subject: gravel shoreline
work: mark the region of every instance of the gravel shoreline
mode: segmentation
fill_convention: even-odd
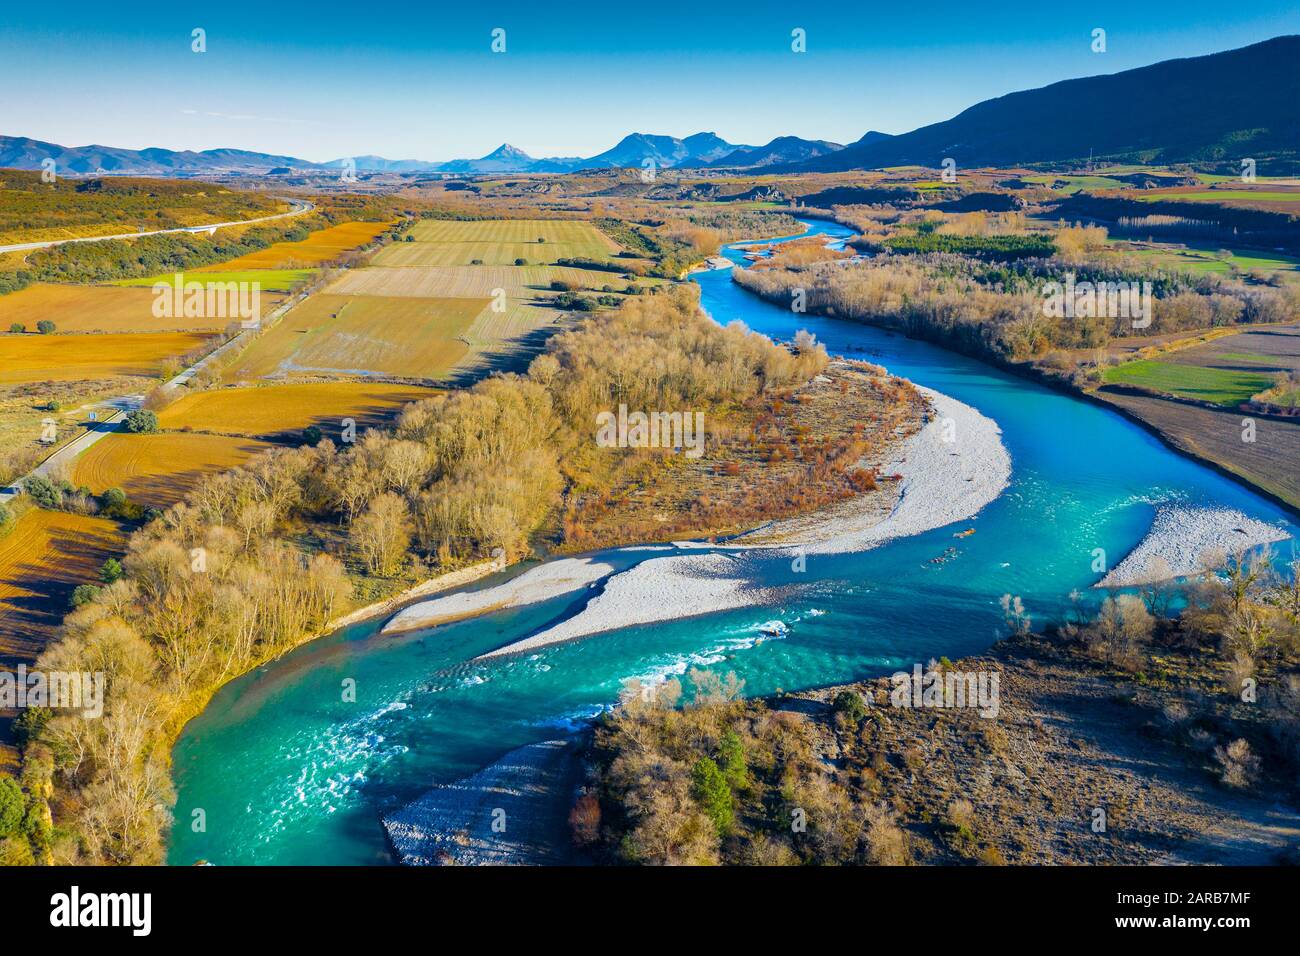
[[[904,442],[892,467],[900,474],[900,494],[893,509],[882,518],[877,502],[868,495],[807,517],[778,522],[725,545],[708,545],[709,553],[679,553],[649,560],[608,578],[601,593],[592,598],[582,611],[544,631],[479,656],[478,660],[518,653],[603,632],[778,601],[785,590],[763,587],[757,580],[763,559],[792,557],[799,553],[844,553],[867,550],[894,538],[913,535],[971,518],[1006,489],[1012,467],[997,424],[969,406],[934,390],[921,388],[935,411],[923,429]],[[701,547],[698,542],[682,542],[681,549],[691,552]]]
[[[1275,526],[1249,517],[1234,509],[1162,504],[1158,509],[1148,532],[1134,550],[1094,586],[1099,587],[1125,587],[1189,576],[1205,570],[1210,556],[1230,556],[1261,545],[1289,539],[1290,535]]]

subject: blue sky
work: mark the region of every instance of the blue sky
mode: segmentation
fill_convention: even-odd
[[[783,133],[850,143],[869,128],[897,133],[946,118],[983,99],[1072,77],[1114,72],[1166,59],[1213,52],[1300,30],[1300,10],[1291,0],[1261,0],[1240,4],[1186,0],[1175,7],[1125,2],[1054,5],[1040,2],[920,3],[656,3],[628,0],[514,3],[488,0],[442,9],[430,3],[236,0],[220,3],[44,3],[7,0],[0,9],[0,132],[69,144],[203,149],[228,146],[323,160],[364,153],[435,160],[482,155],[506,140],[534,155],[593,155],[633,130],[679,136],[710,129],[732,142],[761,143]],[[191,53],[191,30],[206,29],[207,53]],[[791,53],[791,30],[806,30],[807,53]],[[506,54],[491,53],[491,30],[506,30]],[[1107,30],[1107,53],[1091,52],[1091,31]]]

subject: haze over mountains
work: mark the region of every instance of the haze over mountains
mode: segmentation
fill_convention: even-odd
[[[178,151],[156,148],[133,150],[97,145],[70,147],[20,137],[0,136],[0,167],[36,170],[50,157],[64,174],[89,175],[100,173],[165,176],[323,172],[354,164],[357,171],[416,174],[566,173],[584,169],[643,167],[649,162],[660,168],[741,168],[777,172],[834,171],[908,165],[937,167],[949,156],[961,166],[1003,166],[1099,159],[1160,163],[1233,160],[1242,157],[1300,158],[1300,36],[1283,36],[1235,50],[1166,62],[1113,74],[1069,80],[984,101],[950,119],[897,136],[871,131],[846,148],[832,142],[781,135],[761,147],[731,143],[710,131],[683,138],[632,132],[609,149],[590,157],[534,157],[507,143],[481,158],[434,162],[414,159],[396,160],[370,155],[316,163],[298,158],[236,149]]]

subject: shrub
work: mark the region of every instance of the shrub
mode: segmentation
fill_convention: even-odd
[[[851,690],[845,690],[837,693],[832,702],[832,708],[835,713],[844,715],[850,723],[855,725],[859,723],[867,716],[868,708],[860,694]]]
[[[12,323],[9,329],[11,333],[21,334],[26,332],[26,326],[21,323]]]
[[[123,573],[123,568],[120,562],[117,558],[110,557],[104,563],[100,571],[100,580],[105,584],[111,584],[119,579]]]
[[[53,333],[56,329],[55,323],[50,320],[40,320],[37,324],[37,331],[42,334],[48,334]]]
[[[303,444],[313,447],[319,444],[323,437],[322,429],[315,425],[310,425],[303,430],[302,435]]]
[[[114,487],[105,490],[100,497],[100,505],[104,512],[119,512],[127,503],[127,497],[125,493],[121,488]]]
[[[1226,786],[1239,789],[1247,787],[1254,782],[1258,775],[1260,767],[1260,760],[1252,751],[1248,742],[1243,737],[1229,743],[1226,747],[1216,747],[1214,753],[1215,760],[1219,766],[1220,780]]]
[[[528,265],[528,259],[521,257],[514,259],[514,265],[519,266],[524,266]]]
[[[0,781],[0,838],[8,837],[18,832],[23,819],[26,801],[23,793],[17,782],[12,777],[2,777]]]
[[[712,759],[705,757],[695,763],[692,772],[692,792],[704,812],[714,824],[720,836],[725,836],[730,832],[733,825],[733,811],[732,792],[722,771]]]
[[[49,509],[58,509],[62,504],[62,493],[58,487],[47,478],[41,475],[33,475],[24,483],[24,489],[38,506]]]
[[[77,586],[74,590],[71,599],[71,603],[74,608],[78,608],[94,601],[102,589],[100,586],[89,584],[83,584]]]
[[[127,431],[137,434],[150,434],[158,432],[158,421],[156,413],[148,409],[139,409],[127,414],[125,421]]]

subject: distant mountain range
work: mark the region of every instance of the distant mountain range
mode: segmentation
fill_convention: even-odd
[[[313,166],[295,158],[233,149],[217,149],[198,152],[151,148],[136,150],[95,145],[71,147],[25,138],[0,135],[0,168],[39,170],[47,157],[55,160],[56,170],[81,175],[92,175],[100,172],[124,174],[166,176],[202,174],[223,171],[266,171],[272,168]]]
[[[1239,49],[1198,57],[1174,60],[1108,75],[1069,80],[984,101],[947,120],[901,135],[854,144],[840,151],[784,166],[779,171],[828,171],[916,164],[936,168],[949,156],[961,167],[1063,162],[1099,158],[1161,164],[1300,155],[1300,36],[1283,36]]]
[[[940,166],[947,157],[962,167],[1065,163],[1091,158],[1151,163],[1221,161],[1247,157],[1300,157],[1300,36],[1282,36],[1233,51],[1160,63],[1114,74],[1069,80],[984,101],[948,120],[895,136],[871,130],[850,146],[783,135],[762,146],[733,144],[708,131],[683,138],[632,132],[608,150],[589,157],[535,158],[507,143],[482,158],[435,162],[362,156],[317,163],[296,158],[234,149],[175,151],[157,148],[133,150],[101,146],[67,147],[24,138],[0,136],[0,166],[40,170],[42,161],[52,157],[63,172],[84,175],[103,173],[167,176],[325,172],[354,164],[357,172],[485,174],[498,173],[563,173],[586,169],[641,167],[649,161],[661,168],[744,168],[783,173],[877,168],[904,165]]]
[[[101,146],[68,147],[26,138],[0,136],[0,168],[40,169],[43,159],[53,158],[62,172],[82,175],[105,173],[128,175],[187,176],[210,174],[335,171],[352,164],[357,172],[486,174],[499,173],[563,173],[586,169],[641,167],[649,160],[659,167],[763,166],[778,162],[791,163],[839,149],[838,144],[784,136],[762,147],[731,144],[713,132],[704,132],[681,138],[632,132],[610,149],[590,157],[560,157],[534,158],[508,142],[481,158],[433,162],[413,159],[393,160],[371,154],[317,163],[299,158],[232,149],[180,152],[158,148],[134,150]]]

